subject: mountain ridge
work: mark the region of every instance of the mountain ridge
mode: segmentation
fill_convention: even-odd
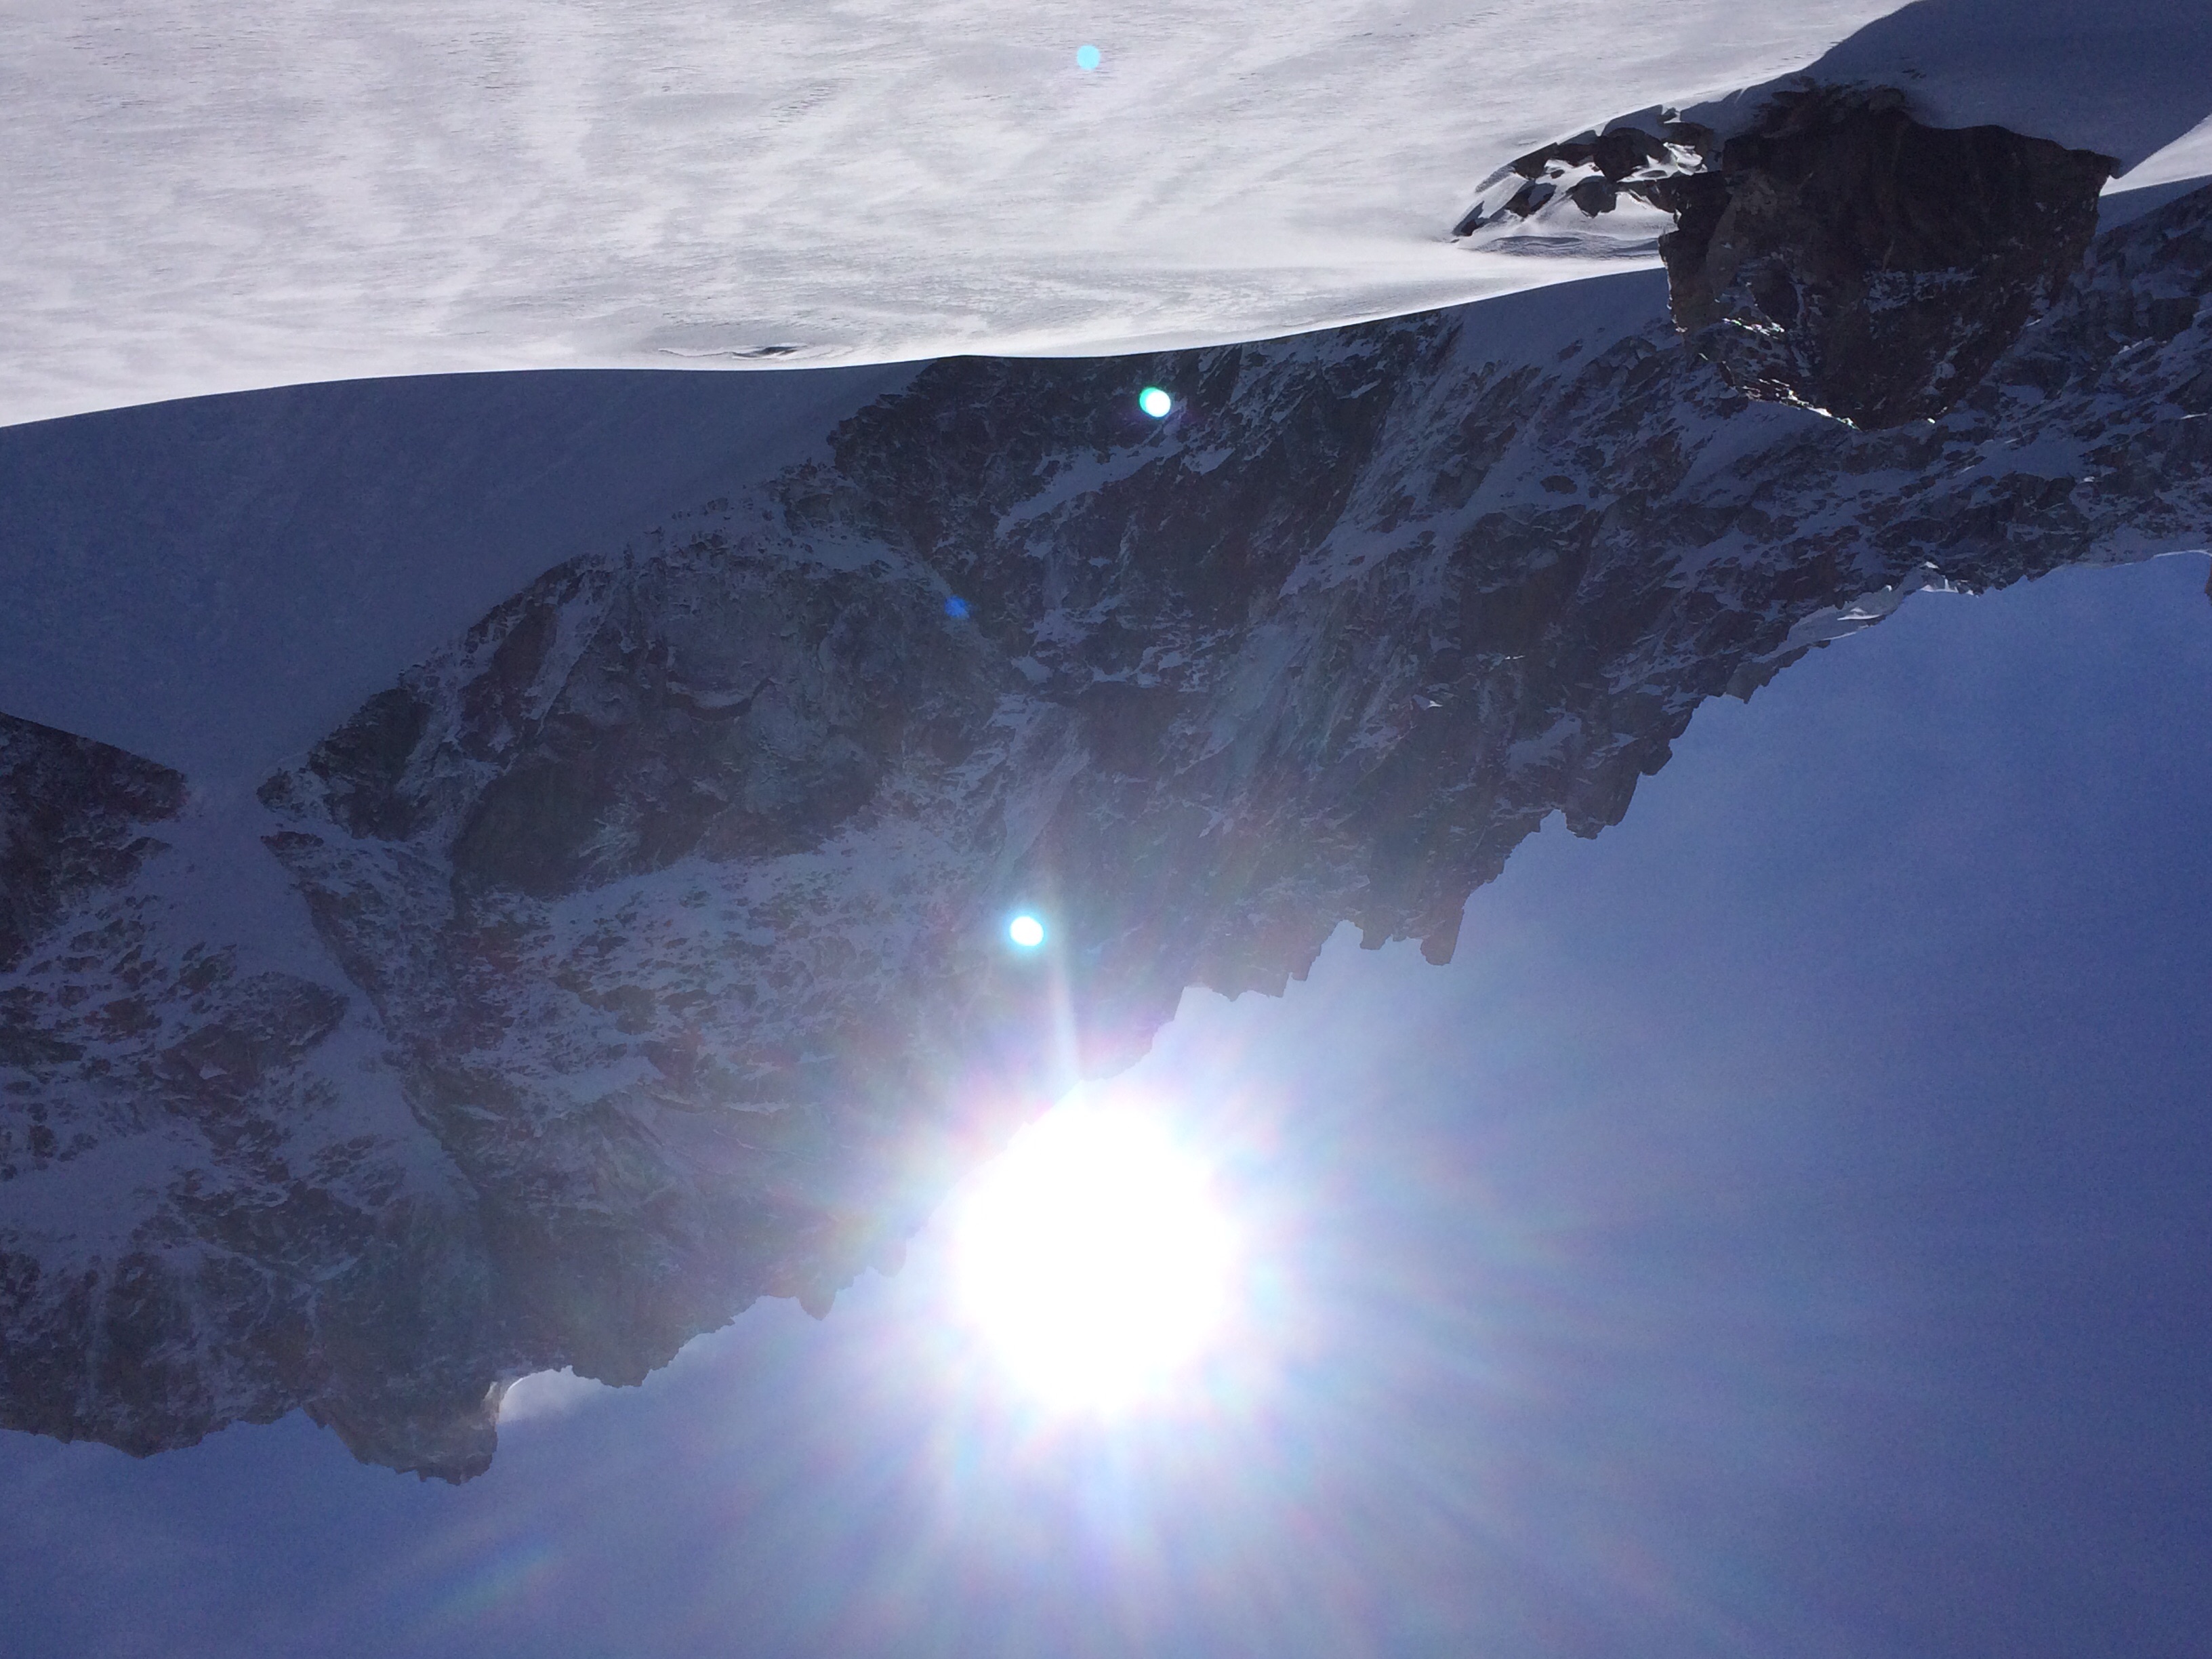
[[[1627,277],[1278,342],[1109,361],[945,360],[839,426],[821,459],[545,574],[376,697],[251,800],[198,802],[116,750],[78,762],[82,775],[141,779],[117,804],[51,765],[8,772],[9,868],[37,887],[9,896],[26,943],[2,969],[0,1422],[146,1451],[304,1407],[368,1460],[453,1480],[488,1466],[504,1381],[543,1368],[632,1382],[761,1294],[799,1296],[817,1311],[868,1261],[888,1262],[945,1183],[1070,1080],[1139,1054],[1188,986],[1280,991],[1343,921],[1449,960],[1466,899],[1553,811],[1583,836],[1617,822],[1705,698],[1739,695],[1928,586],[1991,589],[2055,568],[2203,546],[2212,508],[2212,191],[2198,191],[2097,239],[2084,270],[1948,414],[1874,434],[1741,395],[1675,337],[1656,277]],[[287,945],[190,936],[249,856],[283,889]],[[1016,903],[1050,917],[1054,949],[1018,959],[998,931]],[[39,1194],[72,1182],[101,1197],[98,1239]],[[0,719],[0,758],[85,741]],[[1164,422],[1134,407],[1147,382],[1176,395]]]

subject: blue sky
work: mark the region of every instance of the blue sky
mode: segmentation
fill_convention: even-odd
[[[1364,955],[1346,933],[1285,1000],[1198,994],[1123,1088],[1159,1102],[1217,1169],[1249,1243],[1240,1336],[1177,1406],[1112,1429],[1054,1429],[1022,1418],[947,1326],[945,1253],[927,1235],[896,1279],[866,1278],[822,1324],[767,1303],[635,1390],[591,1392],[507,1428],[492,1473],[458,1490],[356,1465],[333,1439],[296,1419],[142,1463],[105,1448],[0,1435],[9,1581],[0,1650],[27,1654],[1004,1655],[2183,1655],[2212,1626],[2212,617],[2202,557],[2069,574],[1988,599],[1923,595],[1871,633],[1813,653],[1745,705],[1710,704],[1619,828],[1584,843],[1549,825],[1473,903],[1455,963],[1431,969],[1409,946]]]

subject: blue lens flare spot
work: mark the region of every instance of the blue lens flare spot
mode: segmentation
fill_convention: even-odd
[[[1078,47],[1075,58],[1078,68],[1085,72],[1096,70],[1101,65],[1102,55],[1100,51],[1095,45],[1085,44]]]
[[[1024,950],[1033,950],[1041,945],[1045,939],[1045,929],[1041,921],[1032,915],[1021,914],[1010,920],[1007,929],[1008,937],[1013,945]]]
[[[949,617],[956,619],[966,619],[970,614],[969,606],[965,600],[956,596],[951,596],[945,600],[944,613]]]
[[[1146,386],[1139,394],[1138,401],[1140,410],[1146,415],[1156,419],[1164,418],[1175,406],[1170,393],[1157,386]]]

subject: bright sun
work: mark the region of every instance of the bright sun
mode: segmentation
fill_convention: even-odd
[[[1156,1126],[1127,1111],[1070,1104],[1019,1132],[1006,1153],[982,1172],[961,1209],[955,1239],[965,1310],[1025,1389],[1054,1408],[1115,1410],[1152,1392],[1198,1353],[1223,1312],[1232,1255],[1230,1230],[1213,1203],[1202,1168]]]

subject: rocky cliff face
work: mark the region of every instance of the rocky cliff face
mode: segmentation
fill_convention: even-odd
[[[1741,131],[1723,136],[1692,123],[1619,124],[1592,137],[1551,146],[1513,162],[1511,192],[1490,216],[1479,207],[1456,234],[1516,224],[1547,210],[1552,219],[1615,213],[1625,196],[1671,215],[1674,227],[1658,237],[1677,328],[1737,388],[1753,398],[1797,404],[1871,430],[1938,416],[1966,396],[2075,271],[2095,230],[2100,191],[2118,165],[2110,158],[1993,126],[1943,130],[1913,118],[1902,91],[1810,87],[1778,94]]]
[[[150,832],[153,825],[176,816],[185,802],[185,781],[173,771],[100,744],[30,723],[0,716],[0,969],[13,968],[65,908],[90,893],[125,884],[161,845]]]
[[[140,1454],[191,1442],[232,1419],[266,1420],[304,1403],[368,1455],[404,1464],[483,1458],[493,1421],[466,1334],[493,1319],[471,1246],[475,1204],[399,1098],[376,1018],[331,962],[247,828],[214,803],[192,800],[177,774],[98,744],[0,715],[0,852],[16,942],[0,983],[0,1421],[67,1438],[95,1437]]]
[[[1280,990],[1342,920],[1449,958],[1466,898],[1551,811],[1586,836],[1617,821],[1705,697],[1740,694],[1928,584],[1993,587],[2057,567],[2203,544],[2212,511],[2212,191],[2102,238],[2085,270],[1945,417],[1876,434],[1741,394],[1677,339],[1655,283],[1636,276],[1289,341],[1122,361],[941,362],[836,431],[831,457],[546,575],[413,671],[247,801],[187,799],[169,774],[59,734],[8,726],[9,767],[0,1252],[0,1410],[8,1424],[147,1450],[305,1406],[370,1460],[456,1479],[485,1465],[502,1380],[548,1365],[629,1381],[765,1293],[820,1309],[870,1259],[887,1260],[947,1179],[1072,1077],[1139,1054],[1188,985]],[[1054,947],[1023,960],[1000,945],[1017,903],[1051,918]],[[1175,391],[1177,413],[1154,423],[1133,406],[1148,380]]]

